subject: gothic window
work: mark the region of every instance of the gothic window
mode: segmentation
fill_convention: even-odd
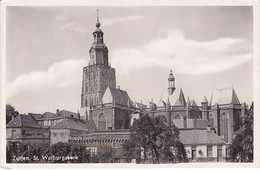
[[[88,93],[88,86],[86,86],[85,89],[86,89],[86,93]]]
[[[221,117],[221,134],[224,138],[224,141],[227,142],[228,138],[228,121],[227,114],[225,113],[223,113]]]
[[[105,117],[103,113],[102,112],[99,116],[99,122],[98,120],[99,129],[101,130],[105,130],[106,128],[106,124]]]
[[[91,105],[95,104],[94,103],[94,100],[92,96],[91,97]]]
[[[211,114],[209,118],[210,125],[213,126],[214,126],[214,118],[212,114]]]
[[[86,96],[85,102],[85,106],[88,107],[88,98]]]
[[[97,94],[95,100],[96,98],[96,104],[100,103],[98,101],[98,97]]]
[[[94,91],[94,87],[93,84],[91,84],[90,89],[91,93],[92,92]]]

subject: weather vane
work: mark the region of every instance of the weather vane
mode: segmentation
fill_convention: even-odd
[[[99,10],[97,8],[97,22],[99,22]]]

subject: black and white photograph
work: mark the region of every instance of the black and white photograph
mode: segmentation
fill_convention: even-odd
[[[226,164],[255,163],[254,144],[254,106],[256,97],[255,82],[256,59],[255,52],[254,5],[237,5],[232,5],[100,5],[5,5],[5,51],[3,60],[5,79],[1,79],[2,89],[2,117],[5,122],[2,131],[5,136],[2,140],[6,165],[54,164],[121,164],[143,165],[153,164],[180,165],[184,167],[190,163],[197,164]]]

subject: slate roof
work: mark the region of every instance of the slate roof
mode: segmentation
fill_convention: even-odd
[[[196,107],[197,105],[195,101],[196,100],[191,100],[191,105],[192,107]]]
[[[211,124],[207,121],[209,120],[203,119],[197,119],[197,124],[196,128],[207,128],[207,125]],[[178,128],[184,128],[184,120],[182,119],[174,119],[173,122]],[[195,128],[194,125],[194,119],[187,119],[187,128]]]
[[[7,128],[19,128],[23,127],[36,128],[41,128],[41,127],[38,123],[33,117],[29,115],[20,114],[17,116],[6,125]]]
[[[224,144],[224,142],[221,137],[217,136],[216,134],[211,131],[203,130],[193,129],[195,130],[179,130],[180,132],[180,138],[181,142],[185,145],[209,145]]]
[[[179,97],[178,98],[174,105],[179,106],[186,106],[186,102],[182,89],[180,89]]]
[[[176,88],[174,93],[172,93],[174,94],[169,96],[170,103],[174,105],[175,106],[186,106],[186,102],[182,88]]]
[[[113,99],[116,104],[119,104],[127,106],[130,105],[130,107],[134,107],[133,103],[128,95],[129,94],[125,91],[120,89],[116,89],[111,87],[108,87],[111,93]]]
[[[71,129],[83,131],[88,131],[87,124],[86,124],[80,120],[72,118],[65,118],[54,126],[51,128],[56,129]]]
[[[239,100],[235,91],[234,88],[231,87],[231,88],[216,89],[214,90],[210,101],[210,105],[213,106],[216,104],[220,104],[218,105],[225,104],[240,104]]]

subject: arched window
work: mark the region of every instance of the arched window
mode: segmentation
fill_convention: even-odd
[[[96,96],[96,104],[98,104],[99,103],[97,94]]]
[[[221,134],[224,138],[224,141],[227,142],[228,140],[228,118],[226,113],[223,113],[221,116]]]
[[[85,106],[88,107],[88,97],[86,97],[85,102]]]
[[[94,101],[92,96],[89,98],[91,99],[90,104],[91,102],[91,107],[94,103],[93,104]]]
[[[213,127],[214,125],[214,118],[212,114],[211,114],[209,118],[210,125]]]
[[[103,113],[102,112],[99,116],[99,118],[98,125],[100,130],[105,130],[106,128],[106,124],[105,117]]]

